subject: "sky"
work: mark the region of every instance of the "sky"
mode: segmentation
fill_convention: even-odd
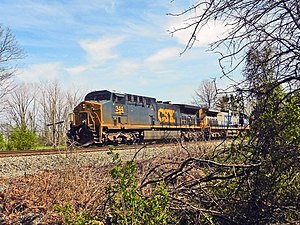
[[[218,63],[218,55],[208,51],[208,44],[217,39],[225,29],[220,24],[214,24],[205,28],[199,35],[195,46],[181,55],[190,36],[191,30],[185,30],[171,35],[168,31],[182,26],[185,22],[185,18],[166,15],[169,13],[183,12],[192,1],[186,1],[184,5],[182,1],[140,0],[12,0],[0,0],[0,24],[11,29],[19,45],[26,52],[26,57],[17,63],[19,68],[17,75],[18,82],[30,83],[51,80],[57,80],[66,88],[83,90],[87,93],[96,90],[115,90],[121,92],[153,97],[159,100],[171,101],[175,103],[191,103],[194,92],[203,80],[217,78],[217,83],[224,85],[223,81],[218,79],[222,75]]]

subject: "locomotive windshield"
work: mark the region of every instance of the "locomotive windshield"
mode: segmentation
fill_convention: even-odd
[[[98,101],[107,100],[111,100],[111,92],[106,91],[100,92],[100,91],[98,92],[92,92],[86,95],[85,97],[85,101]]]
[[[87,122],[88,117],[86,112],[79,112],[78,116],[79,114],[79,119],[80,121],[78,122],[83,123],[87,123],[88,121]]]

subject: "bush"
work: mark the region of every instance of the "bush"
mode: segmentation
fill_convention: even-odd
[[[2,134],[0,134],[0,150],[5,150],[6,148],[6,143]]]
[[[63,215],[65,225],[66,224],[82,225],[85,224],[105,224],[98,219],[106,220],[106,224],[124,225],[127,224],[140,224],[159,225],[168,224],[171,220],[169,214],[169,200],[168,193],[164,184],[160,183],[153,186],[151,193],[147,196],[144,195],[138,185],[136,177],[136,165],[134,161],[129,161],[123,164],[118,154],[111,152],[115,166],[110,171],[110,175],[112,180],[107,187],[107,196],[108,210],[106,210],[97,217],[92,217],[86,211],[80,212],[76,211],[74,207],[67,203],[62,206],[55,205],[55,210]]]
[[[104,225],[104,223],[94,219],[86,213],[85,212],[81,213],[76,213],[75,211],[70,204],[66,203],[64,206],[54,205],[54,208],[55,210],[63,215],[65,224],[70,225]]]
[[[13,129],[11,133],[10,139],[9,148],[13,149],[24,150],[31,149],[36,145],[37,141],[37,136],[35,133],[35,132],[29,130],[24,126],[22,127],[18,127]]]
[[[123,165],[117,153],[109,152],[112,154],[115,166],[110,172],[111,176],[113,179],[113,184],[110,184],[107,191],[109,204],[111,213],[111,220],[112,224],[167,224],[170,220],[168,208],[169,199],[167,190],[163,183],[158,184],[154,187],[151,196],[144,196],[138,186],[136,178],[136,163],[132,161],[128,161]]]

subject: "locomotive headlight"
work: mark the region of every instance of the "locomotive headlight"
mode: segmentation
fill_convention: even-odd
[[[86,108],[86,104],[84,102],[82,105],[82,109],[85,109]]]

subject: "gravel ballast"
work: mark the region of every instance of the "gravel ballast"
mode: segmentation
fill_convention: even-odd
[[[112,162],[112,157],[108,155],[108,151],[101,151],[97,152],[73,153],[69,152],[52,155],[40,155],[30,156],[8,157],[0,158],[0,179],[7,178],[11,178],[18,177],[26,175],[34,174],[46,170],[50,170],[63,169],[75,163],[82,166],[102,166]],[[157,147],[153,148],[147,147],[141,151],[138,155],[138,159],[141,159],[149,157],[154,157],[158,154],[169,149],[174,149],[174,146],[163,147]],[[139,146],[135,149],[126,150],[118,151],[120,155],[123,160],[130,160],[133,156],[140,148]]]

